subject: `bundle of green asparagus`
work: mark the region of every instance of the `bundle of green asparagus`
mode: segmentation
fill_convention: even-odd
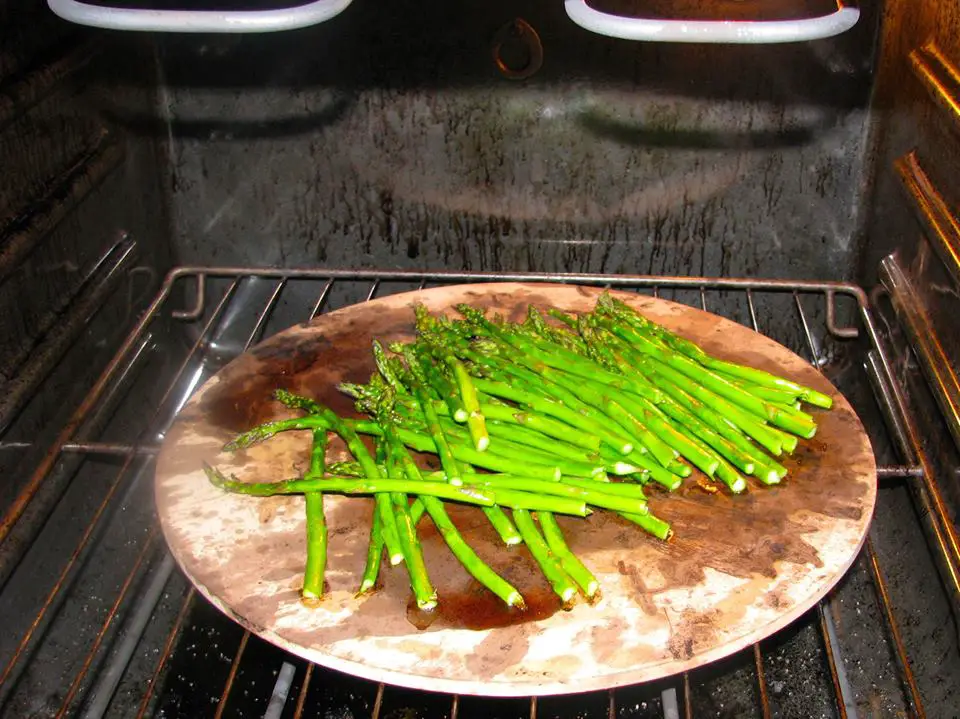
[[[451,551],[473,577],[513,607],[524,608],[522,594],[485,564],[464,540],[446,511],[445,501],[479,506],[505,545],[524,544],[563,603],[569,607],[579,593],[592,602],[600,596],[599,581],[568,548],[554,514],[584,517],[595,511],[615,512],[663,542],[672,536],[670,524],[650,513],[646,485],[673,492],[697,469],[696,481],[710,492],[722,486],[734,494],[747,490],[747,475],[762,485],[781,483],[788,471],[776,458],[795,451],[799,438],[813,438],[817,424],[800,403],[830,409],[830,396],[758,369],[720,360],[604,292],[592,312],[575,316],[551,308],[552,324],[532,305],[523,323],[512,323],[462,304],[457,307],[462,319],[433,316],[423,306],[416,308],[416,340],[385,349],[373,341],[376,370],[366,385],[344,383],[340,387],[370,419],[345,419],[313,400],[278,389],[276,399],[302,415],[261,425],[233,439],[224,450],[239,450],[291,429],[313,432],[309,469],[300,479],[250,484],[225,477],[212,466],[205,469],[211,482],[227,491],[254,495],[305,494],[307,522],[307,555],[302,598],[311,605],[322,596],[327,542],[323,505],[323,494],[373,495],[374,503],[367,561],[358,592],[366,593],[375,588],[384,552],[391,565],[405,565],[417,605],[426,611],[437,606],[437,595],[427,571],[416,528],[426,513]],[[329,432],[342,437],[354,460],[324,466]],[[441,470],[428,473],[415,463],[409,450],[436,454]],[[360,439],[361,433],[375,437],[373,454]]]

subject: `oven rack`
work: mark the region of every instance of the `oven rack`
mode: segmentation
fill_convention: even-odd
[[[30,512],[32,500],[59,473],[75,474],[81,459],[112,459],[119,465],[75,544],[66,550],[31,619],[9,650],[0,655],[0,714],[11,710],[23,677],[82,570],[102,551],[103,527],[135,484],[150,486],[153,461],[167,427],[195,389],[229,359],[275,331],[274,320],[282,314],[303,321],[351,302],[439,284],[502,281],[577,283],[635,291],[685,301],[708,311],[737,302],[746,312],[737,320],[768,333],[791,324],[803,343],[797,349],[817,366],[825,366],[831,343],[860,343],[857,372],[866,373],[903,462],[878,466],[878,481],[909,483],[926,520],[928,536],[949,593],[957,594],[957,537],[893,370],[892,350],[885,344],[867,294],[855,283],[599,274],[181,267],[169,272],[151,303],[48,448],[0,521],[0,556],[4,569],[0,593],[10,591],[16,567],[30,542],[10,542]],[[131,663],[143,653],[146,634],[155,635],[147,681],[124,700],[136,709],[128,715],[147,716],[156,708],[158,690],[197,598],[194,589],[170,590],[180,577],[153,520],[135,539],[136,549],[97,621],[56,697],[56,715],[106,716],[117,712],[118,688],[130,684]],[[103,415],[116,413],[150,354],[170,327],[193,328],[192,340],[176,363],[146,421],[133,437],[113,439]],[[899,700],[910,715],[925,716],[923,703],[871,528],[857,565],[864,568],[884,624],[886,641],[896,659]],[[836,589],[809,617],[820,639],[832,694],[829,701],[838,717],[855,713],[856,698],[845,668],[832,599]],[[289,656],[263,703],[269,717],[303,716],[313,684],[327,671]],[[696,669],[665,683],[659,702],[665,717],[695,717]],[[261,641],[244,630],[230,657],[229,670],[210,713],[227,717],[248,648]],[[762,646],[752,646],[752,679],[760,717],[773,717]],[[608,719],[622,717],[621,689],[597,694]],[[369,716],[378,719],[391,688],[379,683],[371,692]],[[238,342],[224,342],[224,326],[243,318],[246,328]],[[762,314],[775,296],[792,307],[792,317]],[[461,697],[449,696],[443,713],[453,719],[461,715]],[[166,594],[176,594],[179,605],[157,618]],[[538,699],[531,697],[525,715],[537,719]],[[883,430],[871,432],[875,449],[885,442]],[[55,484],[62,494],[71,482],[60,477]],[[258,289],[261,300],[253,305],[250,288]],[[165,636],[149,629],[160,622]]]

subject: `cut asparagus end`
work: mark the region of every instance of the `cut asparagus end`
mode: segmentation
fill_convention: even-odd
[[[829,396],[812,389],[808,389],[800,396],[808,403],[821,408],[830,409],[833,404],[833,399]]]
[[[316,594],[304,591],[301,595],[301,604],[309,608],[314,608],[320,605],[320,597]]]
[[[438,603],[436,594],[435,594],[428,598],[418,599],[417,602],[418,609],[422,611],[432,611],[437,607]]]
[[[729,487],[731,491],[738,494],[742,492],[746,489],[746,483],[745,479],[741,476],[737,476],[734,480],[730,482]]]
[[[588,583],[587,587],[584,588],[584,593],[590,604],[593,604],[600,599],[600,583],[595,579]]]
[[[509,595],[506,601],[507,605],[522,611],[526,611],[527,606],[521,594],[517,591],[512,591]]]

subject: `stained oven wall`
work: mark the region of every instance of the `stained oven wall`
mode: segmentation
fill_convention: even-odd
[[[773,48],[640,44],[597,37],[571,24],[559,2],[446,3],[435,1],[381,3],[358,0],[341,17],[317,28],[279,35],[226,38],[163,38],[158,45],[166,89],[162,99],[170,126],[170,190],[176,249],[183,261],[253,264],[453,268],[839,278],[853,273],[876,14],[870,3],[857,29],[839,39]],[[491,50],[497,32],[519,17],[536,31],[543,49],[542,68],[526,80],[507,79],[496,67]],[[522,68],[529,50],[503,52]]]
[[[20,0],[0,0],[0,419],[0,511],[6,513],[15,502],[50,443],[78,405],[171,264],[169,229],[161,181],[159,144],[149,135],[134,134],[113,118],[105,99],[122,98],[125,105],[156,115],[152,55],[121,54],[142,69],[138,81],[118,85],[114,73],[117,62],[107,34],[83,30],[59,20],[42,4]],[[0,551],[0,586],[12,571],[21,548],[29,546],[66,480],[46,482]],[[13,610],[4,604],[0,613],[8,617]]]

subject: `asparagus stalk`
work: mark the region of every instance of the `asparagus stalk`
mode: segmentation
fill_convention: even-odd
[[[582,354],[586,348],[583,339],[574,332],[549,325],[543,316],[535,306],[529,305],[527,319],[523,326],[527,330],[550,342],[557,344],[571,351]]]
[[[375,462],[351,425],[343,420],[335,412],[317,403],[318,412],[314,415],[326,421],[328,427],[343,439],[351,453],[360,464],[369,480],[377,481],[381,476],[380,470]],[[378,493],[375,498],[377,509],[381,516],[381,530],[391,564],[398,564],[403,561],[403,554],[398,534],[398,529],[390,498],[383,494]]]
[[[625,320],[638,329],[645,329],[654,333],[673,348],[706,366],[729,375],[740,377],[757,385],[791,392],[813,405],[828,409],[832,406],[832,398],[813,389],[761,370],[722,360],[711,356],[696,344],[679,336],[663,327],[645,318],[627,304],[605,293],[598,300],[598,308],[610,315]]]
[[[644,515],[624,513],[620,513],[620,515],[639,526],[652,535],[664,541],[669,540],[673,535],[673,531],[668,523],[656,517],[651,513]]]
[[[600,458],[599,452],[595,453],[586,453],[583,448],[570,445],[519,424],[492,419],[487,417],[487,427],[493,442],[503,439],[560,457],[580,462],[591,462],[596,463]]]
[[[565,608],[571,607],[577,592],[577,588],[572,579],[562,567],[560,562],[550,550],[529,512],[522,509],[516,509],[513,513],[513,519],[528,548]]]
[[[565,541],[560,528],[554,516],[547,512],[538,512],[536,516],[549,549],[559,560],[562,568],[580,587],[582,592],[589,601],[593,602],[599,600],[600,582],[569,548]]]
[[[646,500],[605,492],[606,483],[595,483],[591,486],[583,484],[575,485],[562,482],[553,482],[520,478],[515,478],[492,475],[476,475],[477,486],[491,487],[499,500],[503,497],[503,489],[517,490],[537,495],[553,495],[578,499],[592,506],[618,511],[643,514],[648,512]]]
[[[534,411],[521,411],[494,405],[482,405],[482,411],[485,417],[524,425],[541,433],[594,452],[599,449],[600,437],[587,433],[564,421],[572,419],[578,421],[572,410],[559,403],[546,400],[515,386],[478,378],[473,381],[479,391],[514,401],[528,406]],[[557,417],[560,421],[552,420],[550,416]]]
[[[427,358],[423,357],[421,362],[428,384],[434,388],[447,406],[452,417],[459,423],[466,423],[469,413],[465,407],[458,387],[452,382]]]
[[[451,452],[456,460],[496,472],[518,473],[545,479],[558,479],[562,473],[560,468],[519,458],[510,458],[491,451],[479,452],[467,445],[458,442],[450,445]],[[317,427],[333,428],[329,419],[319,414],[303,417],[267,422],[240,435],[224,446],[225,451],[235,451],[263,441],[282,431],[313,429]],[[399,428],[398,432],[405,445],[419,452],[437,452],[434,440],[427,434]],[[366,420],[346,420],[339,420],[343,426],[357,433],[382,437],[383,430],[377,422]]]
[[[369,592],[375,588],[381,566],[384,549],[384,542],[382,534],[382,526],[378,508],[374,502],[371,523],[371,528],[368,543],[367,555],[359,589],[356,596],[360,596]],[[385,462],[387,450],[384,442],[378,440],[375,445],[376,460],[378,465]],[[363,478],[362,468],[355,476]]]
[[[412,392],[418,403],[430,435],[433,440],[438,457],[447,476],[447,480],[453,484],[458,484],[462,483],[459,470],[459,465],[454,458],[440,423],[439,418],[432,402],[428,396],[425,389],[426,379],[418,359],[411,348],[404,353],[409,371],[408,382],[411,386]]]
[[[322,594],[327,556],[327,530],[323,506],[323,494],[319,492],[307,492],[305,496],[306,512],[307,550],[303,587],[301,593],[302,601],[309,606],[317,603]],[[311,451],[310,472],[319,475],[323,475],[325,455],[327,444],[327,433],[325,429],[315,429],[313,433],[313,443]]]
[[[781,428],[808,439],[814,436],[817,426],[812,422],[784,411],[750,394],[712,371],[681,354],[673,352],[667,348],[658,346],[633,328],[611,322],[600,323],[614,333],[626,340],[639,351],[691,379],[717,395],[759,418],[768,421]]]
[[[422,550],[410,512],[406,495],[394,492],[390,496],[396,512],[400,543],[404,556],[404,562],[407,569],[415,600],[420,610],[429,611],[437,606],[437,594],[429,578]],[[387,465],[392,474],[397,471],[399,463],[396,453],[397,447],[405,453],[402,445],[396,444],[387,439],[388,452]]]
[[[523,598],[515,588],[503,579],[481,560],[465,541],[447,514],[442,502],[428,496],[422,496],[424,506],[450,549],[471,575],[511,606],[523,609],[525,605]],[[385,428],[387,441],[407,476],[415,484],[427,484],[423,480],[419,469],[404,448],[398,435],[391,424]]]
[[[318,476],[307,474],[301,478],[271,482],[244,482],[234,479],[228,479],[215,468],[205,464],[205,471],[210,482],[216,486],[230,492],[260,497],[323,491],[321,492],[349,495],[368,495],[383,496],[390,502],[388,495],[393,492],[438,498],[483,506],[491,506],[497,502],[495,493],[479,487],[465,485],[459,488],[444,482],[424,482],[415,484],[405,479],[358,479],[350,477]]]
[[[412,391],[418,402],[435,443],[440,461],[448,482],[455,484],[462,484],[462,469],[450,451],[434,405],[426,395],[424,374],[415,353],[408,347],[404,353],[410,372],[408,378]],[[499,506],[495,505],[482,510],[504,543],[510,545],[519,543],[523,540],[506,514]],[[467,465],[466,470],[469,475],[475,475],[473,469]]]
[[[489,445],[489,436],[486,429],[484,416],[481,411],[476,389],[470,376],[462,362],[451,355],[446,359],[451,368],[458,387],[459,387],[461,399],[468,414],[466,423],[476,450],[485,451]]]
[[[555,369],[561,369],[569,373],[631,391],[654,401],[660,400],[656,389],[642,383],[634,382],[629,378],[604,370],[587,358],[556,346],[551,347],[549,351],[544,351],[541,344],[502,330],[485,318],[482,312],[463,304],[457,306],[458,311],[480,330],[515,349],[511,356],[521,358],[521,364],[539,363]]]
[[[379,512],[374,504],[372,516],[370,536],[368,542],[368,551],[359,589],[357,595],[362,595],[372,591],[376,584],[380,569],[384,546],[382,534],[382,526]]]
[[[582,401],[573,393],[551,380],[553,370],[543,365],[535,364],[536,369],[545,374],[540,374],[533,369],[464,348],[460,346],[457,351],[463,356],[491,371],[491,376],[495,378],[499,377],[502,384],[513,384],[534,395],[538,393],[545,394],[554,401],[547,405],[540,405],[537,409],[589,434],[599,436],[603,442],[616,449],[622,455],[628,455],[633,447],[631,441],[613,428],[607,426],[607,419],[601,414]]]
[[[576,477],[563,477],[561,480],[562,483],[586,489],[594,489],[603,493],[628,497],[632,497],[641,500],[646,500],[646,495],[642,486],[637,484],[622,482],[597,482]]]
[[[522,543],[522,538],[509,516],[498,504],[491,507],[483,507],[482,510],[504,544],[510,546]],[[478,484],[474,479],[476,475],[472,468],[466,466],[462,472],[471,479],[473,484]]]
[[[377,369],[390,388],[399,396],[403,396],[409,393],[400,378],[400,374],[402,368],[388,358],[384,349],[380,342],[374,338],[372,345],[372,351]]]

